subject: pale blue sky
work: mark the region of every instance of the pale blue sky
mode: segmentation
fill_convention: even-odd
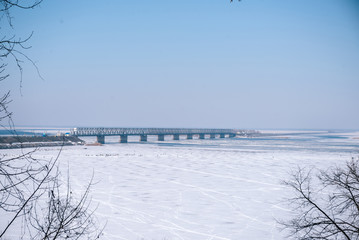
[[[14,11],[14,27],[18,35],[26,36],[34,30],[34,34],[29,43],[33,48],[26,52],[37,64],[44,79],[40,79],[29,63],[25,66],[22,95],[20,95],[18,73],[10,67],[12,74],[0,87],[12,89],[13,101],[10,105],[16,125],[163,127],[285,128],[306,129],[359,129],[359,4],[357,0],[246,0],[231,3],[225,0],[198,0],[164,1],[150,0],[134,1],[126,0],[78,1],[62,0],[44,0],[40,7],[28,12]]]

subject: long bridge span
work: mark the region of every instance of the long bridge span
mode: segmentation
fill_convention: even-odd
[[[147,141],[147,135],[155,135],[158,137],[158,141],[164,141],[166,135],[172,135],[174,140],[179,140],[181,135],[185,135],[187,139],[193,139],[193,135],[197,135],[199,139],[205,139],[207,134],[211,138],[216,138],[217,135],[221,138],[225,138],[227,136],[231,138],[237,135],[244,135],[248,131],[236,129],[205,129],[183,128],[91,128],[79,127],[71,130],[71,134],[77,136],[97,136],[97,142],[103,144],[105,143],[105,136],[120,136],[120,143],[127,143],[128,139],[128,136],[140,136],[140,141],[144,142]]]

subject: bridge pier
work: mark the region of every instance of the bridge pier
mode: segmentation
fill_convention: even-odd
[[[193,134],[187,134],[187,139],[193,139]]]
[[[180,139],[180,135],[178,134],[174,134],[173,136],[173,140],[179,140]]]
[[[220,138],[225,138],[225,134],[220,134]]]
[[[215,134],[210,134],[210,138],[213,139],[215,138]]]
[[[236,134],[229,134],[229,138],[232,138],[236,136]]]
[[[98,135],[97,138],[97,143],[104,144],[105,144],[105,136],[101,135]]]
[[[199,134],[199,139],[205,139],[205,134]]]
[[[140,135],[140,141],[142,142],[146,142],[147,140],[147,135]]]
[[[158,141],[164,141],[164,136],[166,135],[160,134],[158,136]]]
[[[120,135],[120,143],[127,143],[128,141],[128,135]]]

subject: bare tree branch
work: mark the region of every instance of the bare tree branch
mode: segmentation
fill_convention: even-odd
[[[23,150],[17,157],[0,155],[0,217],[4,212],[10,217],[7,223],[0,227],[0,239],[5,239],[11,227],[17,227],[21,239],[25,234],[33,239],[52,239],[63,238],[78,239],[82,238],[93,239],[98,238],[102,231],[97,229],[95,220],[94,211],[90,206],[89,192],[92,185],[92,179],[88,185],[83,195],[78,197],[71,191],[69,176],[67,180],[67,187],[62,187],[59,170],[54,171],[58,166],[58,160],[62,150],[62,146],[56,157],[51,160],[38,159],[32,155],[39,149],[31,150],[27,152]],[[31,37],[32,33],[25,39],[19,38],[14,35],[9,37],[0,32],[0,82],[6,80],[11,75],[5,70],[12,65],[16,66],[20,74],[20,93],[22,88],[23,70],[23,65],[28,62],[36,69],[38,76],[42,78],[34,61],[23,52],[30,48],[26,45]],[[31,0],[27,1],[15,0],[0,0],[0,21],[7,21],[8,26],[13,29],[11,12],[12,8],[27,9],[32,9],[38,6],[43,0]],[[17,136],[12,118],[12,113],[7,109],[10,102],[10,90],[0,94],[0,126]],[[47,201],[45,192],[49,195]]]
[[[290,199],[289,203],[296,212],[296,216],[291,221],[280,221],[280,223],[285,229],[289,230],[291,236],[295,236],[299,239],[359,239],[359,208],[358,204],[359,200],[359,160],[352,159],[343,167],[332,168],[325,171],[319,171],[313,181],[313,172],[300,168],[292,175],[292,179],[283,183],[295,192],[296,196]]]

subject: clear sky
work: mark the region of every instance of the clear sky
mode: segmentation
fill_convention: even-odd
[[[29,11],[13,11],[14,30],[18,36],[26,37],[33,31],[33,35],[28,44],[33,47],[25,52],[36,62],[43,78],[38,77],[34,68],[28,62],[24,67],[22,96],[19,89],[19,74],[13,66],[8,66],[12,76],[0,85],[4,89],[11,89],[13,101],[9,107],[14,113],[14,120],[17,125],[142,127],[187,127],[242,128],[261,129],[265,128],[296,129],[359,129],[359,0],[244,0],[232,3],[228,0],[138,0],[104,0],[100,1],[78,0],[44,0],[40,7]]]

